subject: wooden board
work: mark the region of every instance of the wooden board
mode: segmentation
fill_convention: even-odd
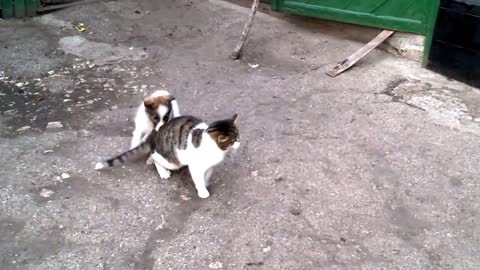
[[[332,68],[327,70],[326,74],[332,77],[336,77],[341,73],[348,69],[365,56],[375,48],[383,42],[396,31],[384,30],[372,40],[360,49],[353,54],[347,58],[340,62]]]

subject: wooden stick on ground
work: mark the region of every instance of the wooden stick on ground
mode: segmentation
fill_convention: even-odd
[[[259,5],[259,0],[253,0],[253,1],[250,14],[248,19],[245,25],[244,26],[240,39],[235,48],[231,56],[232,59],[238,59],[240,56],[241,50],[247,39],[247,37],[253,23],[253,20]]]
[[[332,77],[335,77],[346,70],[352,66],[371,51],[379,45],[394,33],[394,31],[384,30],[372,40],[360,49],[350,56],[337,64],[333,68],[326,71],[326,74]]]

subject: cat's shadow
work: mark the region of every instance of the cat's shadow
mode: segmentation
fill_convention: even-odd
[[[194,189],[195,191],[195,187],[189,171],[187,166],[177,171],[173,172],[173,174],[175,181],[177,185],[177,188],[182,189]]]
[[[177,195],[183,197],[187,196],[193,199],[198,198],[197,191],[194,184],[187,166],[177,171],[174,171],[171,178],[174,182],[177,190]],[[211,196],[218,192],[221,184],[217,178],[218,174],[214,171],[209,182],[207,187],[209,191]]]

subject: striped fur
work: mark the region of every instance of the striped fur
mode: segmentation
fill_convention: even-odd
[[[154,143],[154,139],[157,132],[154,129],[152,132],[140,145],[109,159],[105,160],[106,161],[97,162],[95,166],[95,170],[103,170],[126,163],[132,161],[136,160],[147,155],[151,154],[155,147]]]
[[[209,125],[197,118],[192,116],[181,116],[173,119],[164,124],[159,124],[147,138],[147,139],[138,146],[115,157],[96,164],[95,169],[100,170],[130,161],[142,154],[146,154],[150,153],[154,164],[160,177],[164,179],[170,178],[170,170],[177,170],[187,165],[193,181],[197,190],[199,197],[206,198],[210,195],[207,189],[208,181],[212,173],[213,167],[222,162],[227,152],[231,149],[235,149],[239,147],[239,132],[236,126],[236,121],[237,117],[235,114],[232,118],[213,122]]]
[[[212,173],[213,167],[222,162],[228,150],[238,148],[239,144],[239,132],[236,126],[236,121],[237,117],[235,114],[232,118],[213,122],[209,125],[197,118],[190,116],[184,116],[173,119],[164,125],[155,129],[159,131],[155,136],[155,150],[151,156],[153,160],[158,173],[161,178],[165,179],[170,177],[170,170],[177,170],[187,165],[200,198],[205,198],[209,197],[209,192],[207,189],[208,181]]]

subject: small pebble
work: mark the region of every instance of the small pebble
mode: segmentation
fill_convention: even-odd
[[[263,266],[264,264],[264,262],[247,262],[246,265],[249,266]]]
[[[210,263],[208,267],[211,269],[222,269],[223,267],[223,263],[222,263],[218,261]]]
[[[63,128],[63,124],[62,126],[61,122],[57,121],[55,122],[49,122],[46,127],[46,129],[54,129]]]
[[[55,192],[51,190],[47,189],[42,189],[40,193],[40,196],[46,198],[48,198],[52,196]]]
[[[62,173],[61,176],[62,179],[67,179],[71,177],[68,173]]]
[[[179,196],[181,197],[181,199],[185,201],[187,201],[191,199],[188,195],[183,194]]]
[[[273,180],[277,183],[282,182],[285,180],[283,177],[279,177]]]
[[[290,211],[291,214],[297,216],[301,214],[301,210],[300,209],[292,208]]]

